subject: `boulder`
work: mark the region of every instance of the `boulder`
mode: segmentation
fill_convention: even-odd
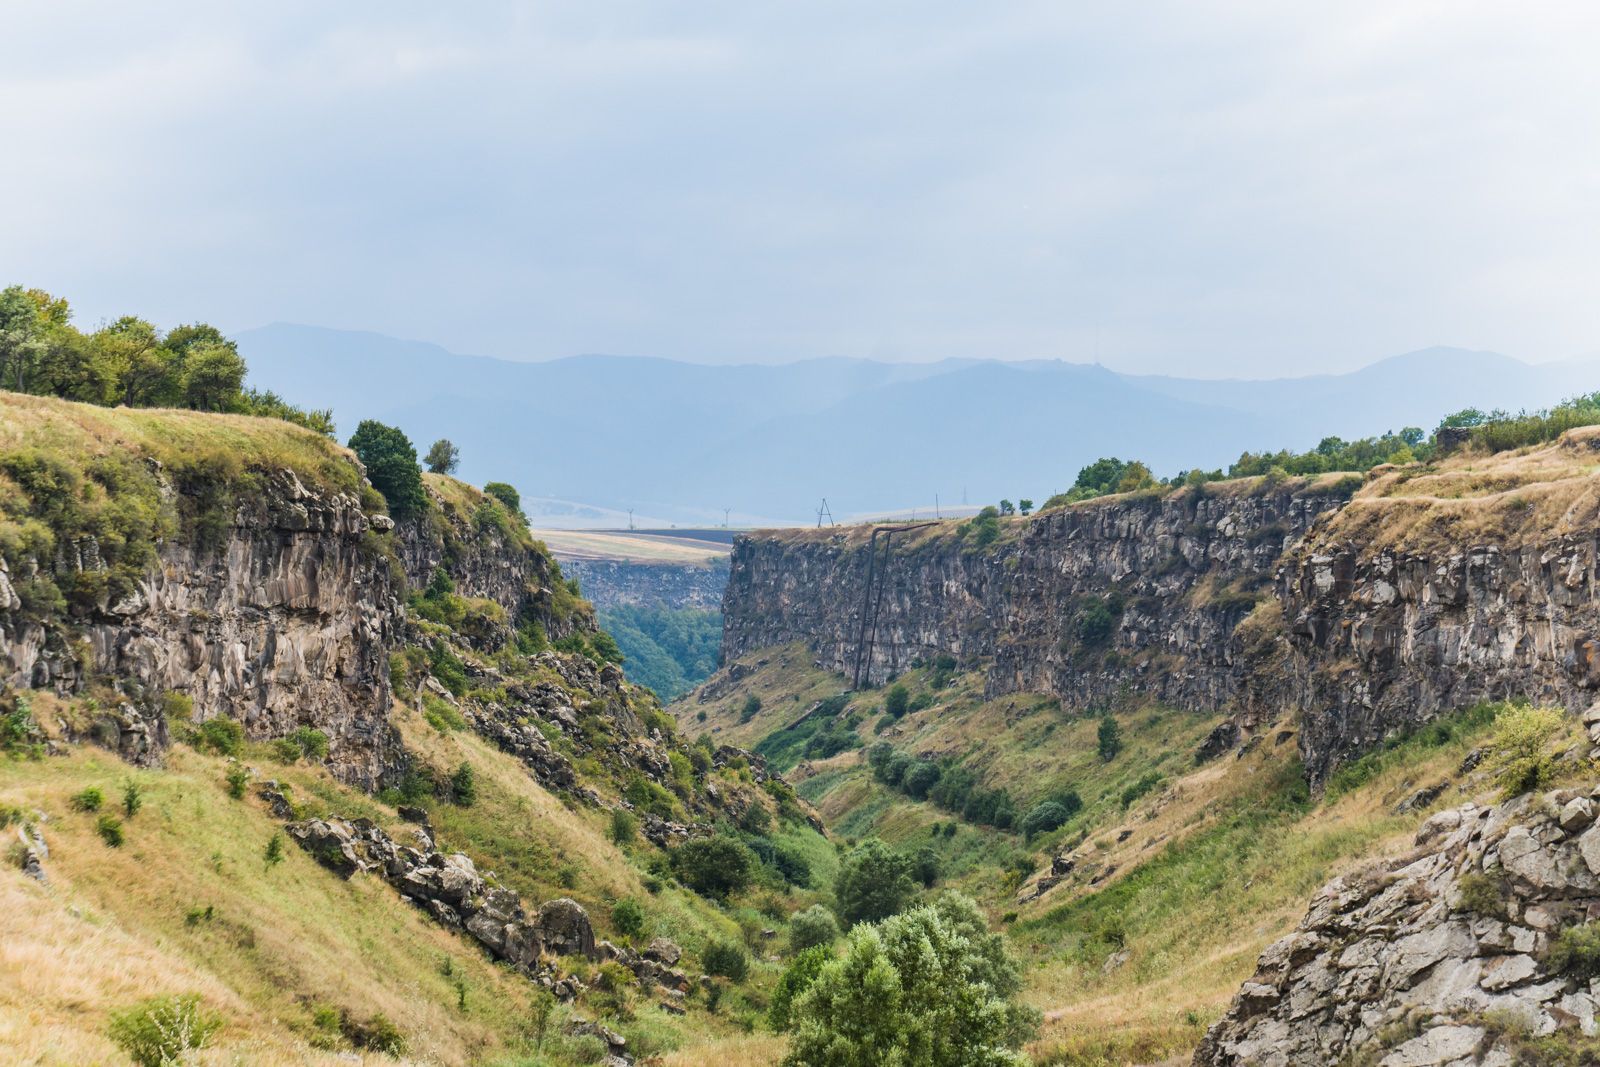
[[[569,898],[559,898],[542,904],[538,912],[537,927],[548,950],[557,955],[580,955],[590,959],[598,958],[595,937],[588,915],[582,906]]]

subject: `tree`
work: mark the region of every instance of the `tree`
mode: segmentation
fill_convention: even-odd
[[[1005,516],[1009,516],[1015,514],[1015,508],[1011,501],[1003,498],[999,503],[999,513]]]
[[[1022,1067],[1028,1061],[1016,1050],[1037,1031],[1038,1014],[1013,1000],[1021,985],[1018,967],[1006,953],[1002,938],[988,931],[975,903],[957,894],[946,894],[934,903],[894,917],[876,926],[860,926],[850,934],[843,958],[827,961],[793,1004],[790,1013],[795,1029],[785,1067],[864,1067],[887,1064],[927,1067]]]
[[[761,698],[754,693],[747,695],[742,707],[739,718],[741,724],[750,722],[761,711],[762,703]]]
[[[904,684],[896,683],[885,694],[884,709],[893,718],[897,720],[903,717],[908,711],[910,699],[908,689]]]
[[[1027,838],[1056,829],[1065,823],[1070,818],[1070,814],[1064,806],[1053,800],[1047,800],[1039,803],[1024,816],[1019,828]]]
[[[911,861],[876,838],[868,838],[844,858],[835,881],[836,910],[842,922],[848,926],[879,921],[899,912],[910,902],[916,891]]]
[[[367,470],[367,475],[373,486],[384,496],[392,515],[397,518],[407,518],[421,513],[427,506],[414,447],[404,433],[398,429],[372,420],[363,420],[348,443]]]
[[[455,802],[461,806],[471,806],[476,801],[476,779],[472,768],[468,763],[462,762],[451,776],[451,789]]]
[[[1099,722],[1097,733],[1098,754],[1103,761],[1109,762],[1115,758],[1122,748],[1119,726],[1111,712],[1107,711]]]
[[[791,1027],[793,1002],[810,987],[826,964],[833,959],[832,950],[826,945],[815,945],[799,953],[791,962],[774,989],[768,1012],[768,1023],[774,1031],[781,1033]]]
[[[231,343],[200,342],[188,349],[183,361],[183,404],[191,409],[206,411],[226,411],[238,406],[246,370],[245,362]]]
[[[1018,508],[1021,514],[1025,516],[1029,515],[1033,509],[1034,503],[1031,499],[1023,498],[1018,501]]]
[[[38,305],[21,286],[12,286],[0,291],[0,384],[25,392],[31,374],[39,365],[46,351],[44,332]]]
[[[437,474],[451,474],[457,469],[459,461],[459,449],[450,440],[441,438],[431,445],[424,460],[430,472]]]
[[[919,760],[906,771],[901,781],[901,788],[914,799],[923,800],[939,781],[942,775],[939,765],[929,760]]]

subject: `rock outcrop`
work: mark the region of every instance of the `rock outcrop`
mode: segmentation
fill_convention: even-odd
[[[375,523],[354,495],[308,488],[292,470],[258,471],[259,490],[239,496],[223,527],[206,535],[194,530],[160,541],[155,563],[128,597],[98,604],[66,625],[44,624],[29,617],[7,581],[0,589],[0,684],[17,688],[49,688],[65,694],[79,693],[97,679],[116,679],[127,698],[68,728],[144,765],[158,761],[169,741],[165,693],[187,696],[195,721],[224,716],[240,721],[251,738],[278,738],[303,725],[321,729],[330,739],[329,766],[345,781],[371,789],[397,772],[403,758],[397,733],[387,719],[390,700],[388,657],[401,617],[397,591],[384,558],[366,540]],[[41,568],[55,576],[105,569],[100,546],[92,537],[57,546],[55,560],[7,560],[13,578]],[[158,469],[155,475],[168,499],[178,491]]]
[[[1296,1067],[1303,1064],[1361,1062],[1391,1067],[1511,1065],[1516,1043],[1526,1037],[1573,1038],[1596,1036],[1600,980],[1590,979],[1596,960],[1554,951],[1565,933],[1600,920],[1600,826],[1595,825],[1599,787],[1592,793],[1564,790],[1490,807],[1468,805],[1436,814],[1421,826],[1411,853],[1337,879],[1317,893],[1298,929],[1263,952],[1255,974],[1242,986],[1226,1016],[1208,1032],[1194,1059],[1198,1067]]]
[[[367,872],[379,877],[441,924],[473,939],[497,960],[503,960],[561,996],[570,997],[580,989],[575,980],[558,974],[553,960],[563,956],[619,960],[642,980],[671,989],[686,990],[689,979],[655,952],[638,953],[596,940],[586,909],[569,897],[547,901],[530,915],[517,893],[500,885],[491,874],[480,871],[466,854],[440,852],[427,825],[415,828],[416,845],[401,845],[369,820],[329,818],[288,823],[288,834],[321,864],[345,879]],[[267,782],[257,790],[277,814],[293,810],[274,783]]]

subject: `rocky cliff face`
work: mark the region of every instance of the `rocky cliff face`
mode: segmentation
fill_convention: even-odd
[[[1531,454],[1460,459],[1439,471],[1379,469],[1351,501],[1329,488],[1224,486],[1149,499],[1110,498],[1003,524],[1001,536],[982,550],[955,534],[956,524],[899,535],[870,599],[881,606],[869,657],[873,682],[941,652],[988,670],[990,694],[1021,690],[1051,693],[1080,709],[1134,691],[1181,708],[1235,712],[1216,750],[1295,710],[1301,714],[1300,746],[1311,782],[1320,783],[1340,760],[1441,713],[1487,699],[1521,698],[1587,707],[1600,679],[1600,481],[1589,472],[1600,435],[1584,429]],[[851,529],[754,535],[737,541],[724,606],[726,655],[732,660],[764,646],[804,639],[825,666],[853,675],[868,597],[866,531]]]
[[[541,547],[518,539],[515,532],[477,519],[477,509],[488,500],[478,490],[452,479],[429,475],[426,488],[432,505],[424,515],[400,523],[397,528],[397,550],[409,585],[416,590],[426,588],[438,567],[445,570],[461,595],[491,600],[499,604],[511,621],[530,619],[538,622],[552,641],[576,632],[596,629],[592,608],[566,593],[558,566]]]
[[[870,648],[870,678],[877,683],[919,661],[946,653],[971,666],[987,660],[990,693],[1026,690],[1054,693],[1077,707],[1111,699],[1129,687],[1181,706],[1221,708],[1238,694],[1245,679],[1234,631],[1268,590],[1283,550],[1306,535],[1318,517],[1343,505],[1345,497],[1337,492],[1286,486],[1255,492],[1181,492],[1162,497],[1132,497],[1058,510],[1010,524],[996,542],[980,549],[953,524],[901,535],[885,561],[881,546],[870,605],[866,594],[869,549],[861,528],[754,535],[736,540],[724,609],[726,657],[796,640],[806,640],[826,667],[851,673],[861,647],[863,610],[877,612]]]
[[[1564,932],[1600,919],[1600,831],[1594,794],[1566,790],[1491,807],[1470,805],[1436,814],[1421,827],[1412,853],[1338,879],[1319,892],[1297,930],[1262,953],[1255,975],[1244,984],[1225,1017],[1209,1031],[1194,1060],[1199,1067],[1279,1067],[1315,1063],[1372,1063],[1390,1067],[1504,1065],[1550,1061],[1520,1045],[1543,1037],[1546,1053],[1597,1033],[1600,981],[1591,978],[1592,963],[1558,949]]]
[[[403,759],[397,734],[389,722],[388,654],[402,616],[387,563],[366,540],[373,525],[355,496],[311,490],[289,469],[260,474],[261,490],[239,499],[220,537],[179,536],[160,543],[155,563],[131,595],[61,626],[30,620],[4,571],[0,569],[0,683],[13,688],[49,688],[68,694],[85,692],[98,683],[120,683],[122,697],[71,728],[113,747],[136,763],[156,762],[169,739],[162,698],[169,692],[189,697],[196,721],[222,716],[239,720],[252,738],[280,737],[303,725],[323,730],[330,738],[330,766],[345,781],[372,788],[393,773]],[[99,543],[87,538],[59,547],[54,561],[12,560],[6,566],[19,579],[41,567],[55,574],[103,568]]]
[[[1295,683],[1294,703],[1303,710],[1303,745],[1312,777],[1324,776],[1339,755],[1365,749],[1393,731],[1484,699],[1524,698],[1571,707],[1587,707],[1600,680],[1600,597],[1596,590],[1600,543],[1592,534],[1555,537],[1521,545],[1457,544],[1430,551],[1401,551],[1345,539],[1334,532],[1305,544],[1285,561],[1280,588]]]
[[[658,605],[673,609],[693,608],[712,611],[719,610],[728,579],[729,567],[725,558],[703,566],[599,560],[571,559],[562,561],[563,572],[579,578],[585,597],[601,610],[624,605],[647,606]]]

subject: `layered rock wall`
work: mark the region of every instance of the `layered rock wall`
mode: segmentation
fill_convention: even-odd
[[[78,694],[99,681],[119,684],[126,700],[100,710],[84,729],[135,762],[155,762],[168,741],[166,693],[187,696],[195,721],[224,716],[241,722],[251,738],[280,737],[303,725],[320,729],[330,737],[330,765],[345,781],[372,788],[394,773],[403,759],[397,733],[389,722],[388,655],[401,621],[398,593],[386,562],[366,539],[372,523],[354,495],[314,491],[289,470],[260,473],[261,490],[240,498],[220,539],[205,543],[197,536],[170,537],[158,546],[156,562],[130,595],[61,626],[30,620],[8,582],[0,581],[0,684]],[[55,561],[9,560],[9,573],[103,568],[99,545],[90,537],[59,548]]]
[[[1131,688],[1186,707],[1222,708],[1239,692],[1243,674],[1233,633],[1271,584],[1279,559],[1322,515],[1343,505],[1340,493],[1281,487],[1253,493],[1184,491],[1161,497],[1127,497],[1011,521],[993,544],[981,548],[954,523],[899,535],[886,559],[880,544],[870,605],[867,598],[868,544],[865,528],[757,534],[736,540],[724,607],[724,650],[729,661],[760,648],[801,640],[813,647],[822,666],[852,674],[862,646],[862,612],[876,611],[877,626],[870,625],[870,680],[880,682],[917,662],[945,653],[970,666],[987,661],[989,692],[1041,691],[1080,706],[1111,699]]]

